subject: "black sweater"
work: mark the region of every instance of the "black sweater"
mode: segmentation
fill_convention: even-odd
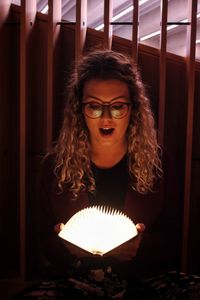
[[[135,224],[139,223],[144,223],[146,227],[140,247],[137,256],[129,263],[118,264],[113,262],[114,266],[122,272],[124,276],[131,277],[139,277],[144,278],[155,275],[168,270],[177,269],[179,264],[180,230],[180,218],[179,201],[176,186],[171,186],[176,182],[172,179],[172,175],[165,167],[165,175],[161,182],[156,187],[154,192],[143,195],[133,190],[130,185],[126,162],[126,156],[117,165],[110,169],[99,169],[94,165],[92,165],[93,171],[97,184],[97,190],[96,197],[88,194],[88,192],[81,192],[77,200],[72,200],[72,194],[66,186],[62,192],[58,189],[57,180],[53,172],[54,166],[53,158],[50,155],[42,164],[40,186],[39,190],[40,200],[40,246],[43,257],[48,267],[48,277],[53,277],[69,275],[74,269],[76,258],[71,255],[65,246],[63,241],[54,231],[54,226],[61,222],[66,223],[73,214],[85,207],[98,204],[106,204],[122,210],[132,219]],[[100,264],[108,263],[101,259]],[[111,199],[107,204],[107,198]],[[113,193],[114,197],[109,196]],[[116,197],[117,202],[114,202]]]

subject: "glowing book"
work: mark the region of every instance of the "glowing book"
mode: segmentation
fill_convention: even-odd
[[[71,217],[69,221],[65,224],[64,228],[60,231],[59,236],[65,240],[93,254],[103,255],[108,252],[124,243],[137,235],[137,230],[135,225],[130,218],[129,219],[126,215],[119,211],[108,207],[100,206],[93,206],[81,210]]]

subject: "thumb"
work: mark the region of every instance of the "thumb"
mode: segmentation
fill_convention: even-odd
[[[54,226],[54,230],[57,234],[58,233],[64,228],[64,224],[63,223],[59,223]]]
[[[138,233],[142,233],[145,229],[145,225],[142,223],[138,223],[136,224],[136,228],[138,232]]]

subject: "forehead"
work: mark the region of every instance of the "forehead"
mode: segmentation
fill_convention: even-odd
[[[129,98],[129,91],[128,86],[125,82],[115,79],[104,80],[96,79],[91,79],[86,82],[83,89],[83,95],[84,99],[89,98],[95,97],[105,101],[116,98],[116,97]]]

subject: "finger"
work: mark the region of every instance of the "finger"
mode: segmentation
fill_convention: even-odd
[[[59,223],[54,226],[54,230],[57,234],[58,233],[64,228],[64,224],[63,223]]]
[[[136,223],[136,228],[140,234],[142,232],[145,230],[145,225],[143,223],[139,223],[137,225]]]
[[[60,230],[63,230],[65,225],[62,223],[60,223]]]

